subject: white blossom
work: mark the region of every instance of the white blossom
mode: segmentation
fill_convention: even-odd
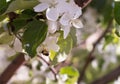
[[[60,33],[57,33],[53,35],[48,35],[45,40],[41,45],[42,46],[39,46],[37,50],[38,52],[44,50],[42,49],[46,49],[48,51],[52,50],[56,52],[60,51],[59,50],[59,45],[58,47],[57,42],[59,34]]]
[[[34,7],[34,10],[37,12],[41,12],[45,11],[46,12],[46,16],[48,20],[48,24],[50,33],[54,33],[58,28],[57,23],[61,24],[59,26],[60,29],[64,31],[64,37],[65,39],[68,35],[70,31],[70,29],[72,26],[76,28],[82,28],[83,26],[83,25],[80,19],[78,18],[81,16],[82,12],[81,6],[80,8],[79,6],[75,4],[74,0],[38,0],[40,1],[40,5],[39,3],[38,5]]]
[[[44,44],[49,51],[52,50],[57,52],[59,50],[59,46],[57,44],[58,37],[54,36],[51,36],[47,37],[45,41],[43,42],[43,46]]]
[[[48,20],[48,32],[53,34],[54,33],[55,33],[57,29],[58,31],[58,25],[56,21],[52,21]]]
[[[57,57],[57,61],[60,62],[65,61],[67,59],[67,55],[64,51],[63,53],[60,53]]]
[[[39,0],[41,3],[34,7],[34,10],[37,12],[42,12],[46,10],[46,16],[48,20],[55,21],[58,19],[59,15],[62,11],[60,10],[62,9],[65,2],[65,0]]]

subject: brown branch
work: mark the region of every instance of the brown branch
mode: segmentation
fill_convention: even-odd
[[[92,0],[74,0],[77,5],[81,7],[82,7],[82,9],[86,7]]]
[[[22,53],[18,54],[18,55],[12,62],[4,71],[0,76],[0,84],[6,84],[14,74],[17,70],[25,61],[24,55],[25,54]]]
[[[57,75],[57,72],[54,67],[51,67],[50,63],[45,60],[42,56],[38,55],[36,56],[46,63],[53,74],[54,74],[55,80],[57,80],[57,76],[56,78]]]
[[[104,76],[92,82],[91,84],[107,84],[107,83],[112,81],[118,78],[119,75],[120,77],[120,66],[118,66],[118,67]]]
[[[113,19],[111,19],[108,24],[107,28],[106,29],[101,35],[98,39],[93,45],[93,48],[89,54],[88,54],[86,62],[81,72],[78,73],[80,73],[80,77],[78,79],[78,84],[80,84],[80,83],[84,76],[85,72],[87,68],[90,63],[94,58],[93,54],[97,45],[98,43],[99,45],[99,43],[104,37],[107,33],[111,27]]]

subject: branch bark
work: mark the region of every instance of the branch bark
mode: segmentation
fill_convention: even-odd
[[[42,56],[38,55],[36,56],[39,58],[47,64],[51,72],[54,74],[55,80],[57,80],[57,76],[56,78],[57,75],[57,72],[54,67],[51,67],[51,64],[45,60]]]
[[[89,53],[87,57],[86,62],[81,72],[78,73],[80,73],[80,77],[78,79],[78,84],[80,84],[80,83],[84,76],[86,70],[88,66],[94,58],[93,54],[97,45],[98,43],[99,45],[99,43],[107,33],[111,27],[113,19],[111,19],[108,24],[107,28],[106,29],[101,35],[95,43],[93,43],[93,48],[90,53]]]
[[[12,62],[4,71],[0,76],[0,84],[7,84],[7,83],[17,70],[25,61],[24,54],[22,53],[20,53]]]
[[[82,9],[86,7],[92,0],[74,0],[76,4],[82,8]]]
[[[102,77],[92,82],[91,84],[107,84],[107,83],[112,81],[118,78],[119,75],[120,77],[120,66],[118,66],[118,67],[109,73]]]

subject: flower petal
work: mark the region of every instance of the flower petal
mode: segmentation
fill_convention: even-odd
[[[54,50],[52,51],[58,52],[60,48],[55,42],[54,44],[50,45],[49,44],[48,50]]]
[[[46,12],[46,16],[48,20],[55,21],[58,19],[59,15],[56,8],[48,8]]]
[[[74,15],[74,19],[76,19],[80,17],[82,15],[82,11],[80,7],[76,7],[76,10]]]
[[[69,25],[70,21],[71,18],[69,17],[67,13],[65,13],[60,19],[60,23],[64,26],[65,26]]]
[[[75,19],[76,19],[82,14],[82,10],[81,7],[80,7],[74,3],[74,0],[70,0],[69,7],[68,11],[69,11],[70,16]]]
[[[83,28],[83,25],[80,19],[76,19],[72,21],[72,25],[76,28]]]
[[[53,33],[56,32],[57,28],[58,30],[58,25],[56,21],[52,21],[48,20],[48,29],[49,33]]]
[[[38,4],[38,5],[34,7],[34,11],[37,12],[42,12],[48,8],[49,6],[49,4],[45,3],[40,3],[42,4]]]
[[[64,51],[63,53],[60,53],[57,57],[57,61],[60,62],[65,61],[67,59],[67,55]]]
[[[66,39],[70,31],[70,26],[65,26],[62,28],[64,32],[64,39]]]

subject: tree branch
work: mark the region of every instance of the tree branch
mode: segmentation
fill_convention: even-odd
[[[77,5],[81,7],[82,7],[82,9],[86,7],[92,0],[74,0]]]
[[[24,54],[22,53],[20,53],[12,62],[4,71],[0,76],[0,84],[7,84],[7,83],[17,70],[25,61]]]
[[[118,78],[119,75],[120,77],[120,66],[118,66],[118,67],[109,73],[102,77],[92,82],[91,84],[107,84],[109,82],[114,80]]]
[[[94,58],[93,54],[97,45],[98,43],[99,45],[99,43],[107,33],[111,27],[113,19],[111,19],[108,24],[107,28],[106,29],[101,35],[95,43],[93,43],[93,48],[90,53],[89,53],[87,57],[86,62],[81,72],[78,73],[80,73],[80,77],[78,79],[78,84],[80,84],[80,83],[84,76],[85,72],[87,68],[90,63]]]
[[[54,74],[55,80],[57,80],[57,76],[56,78],[57,75],[57,72],[54,67],[51,67],[50,63],[47,62],[42,56],[38,55],[36,56],[46,63],[53,74]]]

